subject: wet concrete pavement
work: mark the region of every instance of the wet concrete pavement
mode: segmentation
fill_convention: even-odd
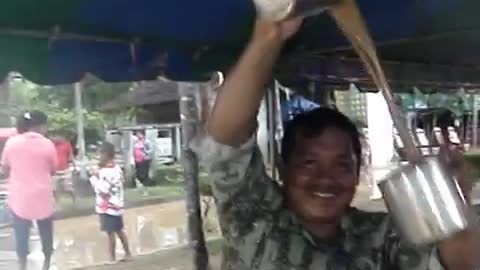
[[[186,231],[186,217],[185,206],[183,202],[175,202],[130,209],[126,211],[124,219],[133,255],[143,255],[186,245],[188,237]],[[55,255],[53,261],[52,269],[69,269],[102,264],[108,261],[108,249],[106,236],[100,232],[98,216],[90,216],[59,221],[55,222]],[[0,231],[0,270],[9,270],[16,269],[16,258],[14,250],[15,243],[11,228]],[[41,269],[43,258],[39,237],[33,228],[31,240],[31,254],[29,258],[30,270]],[[122,259],[123,253],[122,245],[118,242],[117,249],[117,257]],[[213,230],[206,237],[218,237],[218,230]],[[217,228],[214,223],[212,228]]]
[[[192,251],[189,247],[182,247],[184,248],[172,249],[158,252],[153,254],[137,257],[132,261],[124,263],[120,263],[113,265],[105,265],[93,267],[82,268],[76,270],[129,270],[133,269],[140,270],[189,270],[194,269]],[[222,256],[221,251],[222,240],[213,240],[208,243],[210,270],[220,270]]]

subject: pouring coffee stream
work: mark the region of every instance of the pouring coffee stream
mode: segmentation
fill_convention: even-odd
[[[351,43],[353,48],[365,65],[373,80],[378,89],[381,90],[386,101],[394,124],[405,147],[406,157],[409,162],[416,163],[422,160],[420,152],[416,147],[412,137],[411,137],[402,114],[401,109],[394,101],[393,94],[380,63],[374,44],[369,34],[365,23],[354,0],[343,0],[328,10],[330,15],[334,18],[337,24]]]

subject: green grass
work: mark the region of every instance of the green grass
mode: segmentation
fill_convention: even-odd
[[[155,186],[183,186],[183,173],[181,165],[173,165],[171,166],[159,166],[155,171],[153,175],[152,180]],[[200,193],[204,196],[212,196],[212,192],[209,184],[209,180],[208,173],[202,168],[200,168],[199,177],[199,189]]]

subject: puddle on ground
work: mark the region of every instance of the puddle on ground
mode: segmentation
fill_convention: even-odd
[[[127,210],[124,216],[125,230],[128,236],[132,253],[136,255],[142,255],[187,244],[188,239],[186,221],[186,214],[184,202],[169,203],[149,206]],[[55,255],[52,269],[69,269],[101,264],[109,260],[106,234],[100,232],[98,217],[95,215],[86,217],[57,221],[55,225]],[[10,237],[0,239],[0,270],[11,269],[15,265],[14,238],[10,231]],[[32,230],[31,247],[32,252],[29,258],[32,270],[41,269],[43,258],[41,251],[41,245],[35,230]],[[122,258],[124,254],[122,245],[118,240],[117,247],[117,258]],[[207,236],[214,236],[215,232]]]

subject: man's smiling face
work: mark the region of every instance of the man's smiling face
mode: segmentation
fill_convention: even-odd
[[[289,208],[304,222],[313,223],[338,223],[349,207],[353,198],[359,179],[359,162],[355,154],[352,141],[352,136],[346,132],[334,127],[328,127],[317,136],[311,137],[298,136],[294,149],[288,162],[285,166],[285,185]]]

